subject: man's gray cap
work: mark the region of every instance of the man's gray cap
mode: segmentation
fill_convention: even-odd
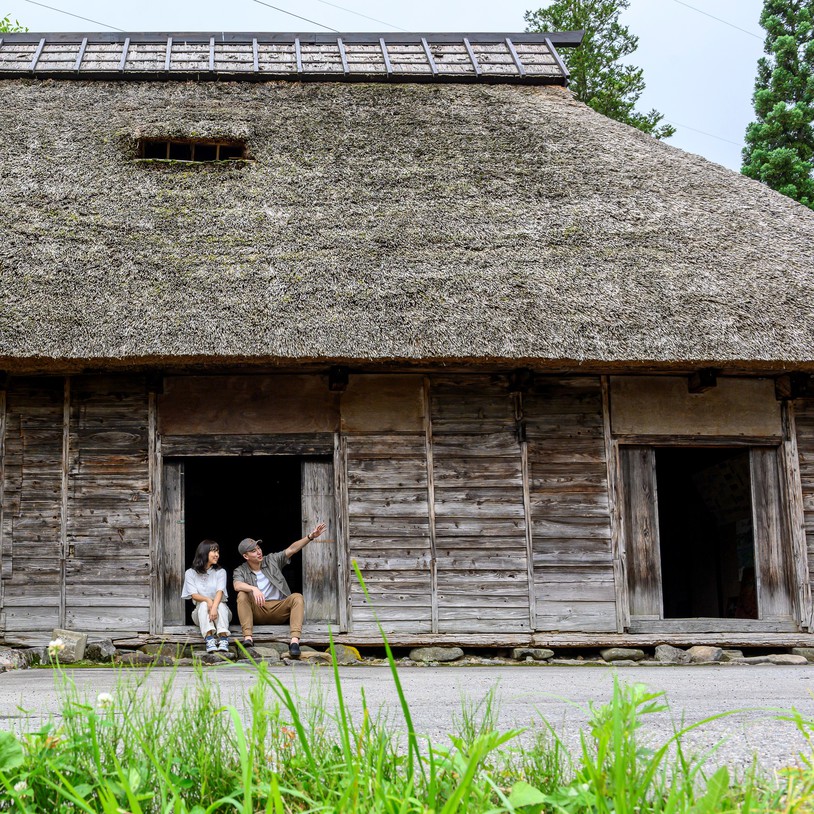
[[[239,544],[238,549],[240,554],[243,555],[252,550],[262,543],[262,540],[255,540],[251,538],[244,538]]]

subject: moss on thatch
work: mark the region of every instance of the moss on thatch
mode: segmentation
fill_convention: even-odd
[[[561,89],[517,86],[33,81],[0,81],[0,170],[0,283],[0,367],[21,368],[43,359],[91,362],[148,360],[254,360],[277,364],[309,359],[438,362],[445,360],[570,360],[583,364],[682,363],[805,365],[814,355],[814,213],[739,175],[596,114]],[[245,138],[251,161],[229,165],[156,164],[135,160],[138,137]]]

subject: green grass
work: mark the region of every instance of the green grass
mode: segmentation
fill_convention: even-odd
[[[640,730],[644,718],[665,708],[663,695],[616,681],[610,703],[593,707],[576,753],[570,755],[557,732],[545,722],[519,740],[517,730],[498,729],[498,699],[494,689],[479,701],[464,699],[448,744],[433,744],[405,725],[373,714],[363,701],[361,714],[353,716],[344,699],[338,669],[334,673],[338,702],[333,713],[322,694],[296,699],[280,679],[262,663],[252,666],[255,680],[246,695],[244,712],[222,702],[217,686],[199,669],[182,689],[173,671],[156,690],[146,688],[147,673],[124,673],[113,692],[88,701],[80,696],[67,674],[63,674],[61,714],[55,721],[21,735],[0,731],[0,810],[30,814],[70,812],[202,814],[206,812],[382,812],[389,814],[476,812],[619,812],[814,812],[814,771],[809,754],[798,768],[767,776],[754,769],[737,779],[725,766],[709,770],[710,755],[695,757],[686,754],[681,741],[690,727],[677,730],[667,742],[649,749],[641,743]],[[814,723],[794,713],[786,716],[810,742]],[[405,701],[399,713],[411,721]]]
[[[347,704],[335,658],[333,672],[337,703],[330,709],[320,689],[305,700],[294,697],[284,682],[263,663],[252,664],[242,710],[222,701],[217,686],[198,668],[183,688],[172,671],[157,690],[147,688],[148,672],[123,671],[114,691],[89,700],[79,694],[68,673],[62,672],[61,713],[52,722],[22,734],[0,731],[0,810],[24,814],[204,814],[211,812],[286,814],[290,812],[479,814],[556,812],[564,814],[710,814],[714,812],[814,812],[814,723],[795,712],[780,717],[793,723],[809,744],[799,766],[769,775],[754,767],[739,777],[715,760],[715,750],[699,756],[685,751],[684,735],[714,719],[676,729],[664,743],[648,746],[641,736],[642,720],[665,710],[665,697],[640,685],[615,682],[609,703],[591,706],[576,752],[571,754],[556,729],[542,719],[532,731],[501,730],[498,725],[498,697],[494,689],[480,700],[463,699],[447,743],[433,743],[416,731],[389,645],[382,634],[399,711],[392,720],[370,711],[362,694],[362,713],[354,715]]]

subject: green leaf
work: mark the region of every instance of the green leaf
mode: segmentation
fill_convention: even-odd
[[[726,766],[722,766],[709,780],[706,793],[702,799],[697,802],[695,806],[691,809],[692,814],[712,814],[719,811],[721,801],[728,790],[730,782],[728,770]]]
[[[22,765],[24,761],[24,754],[22,746],[14,735],[10,732],[0,731],[0,771],[7,772]]]
[[[547,799],[546,795],[538,789],[523,781],[519,781],[513,785],[509,797],[510,804],[516,808],[535,805],[541,805],[545,803]]]

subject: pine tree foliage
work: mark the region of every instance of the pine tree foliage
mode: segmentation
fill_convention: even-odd
[[[600,113],[635,127],[661,140],[674,134],[676,128],[662,123],[663,115],[654,110],[647,113],[636,112],[635,107],[645,87],[642,68],[619,63],[621,59],[633,53],[638,45],[638,38],[619,22],[619,14],[629,7],[629,0],[556,0],[545,8],[526,12],[527,31],[556,31],[585,30],[582,45],[575,49],[562,49],[561,55],[571,74],[570,88],[578,98]]]
[[[760,22],[766,33],[764,50],[767,55],[759,60],[753,100],[756,120],[747,126],[742,172],[814,210],[814,66],[814,0],[765,0]]]

